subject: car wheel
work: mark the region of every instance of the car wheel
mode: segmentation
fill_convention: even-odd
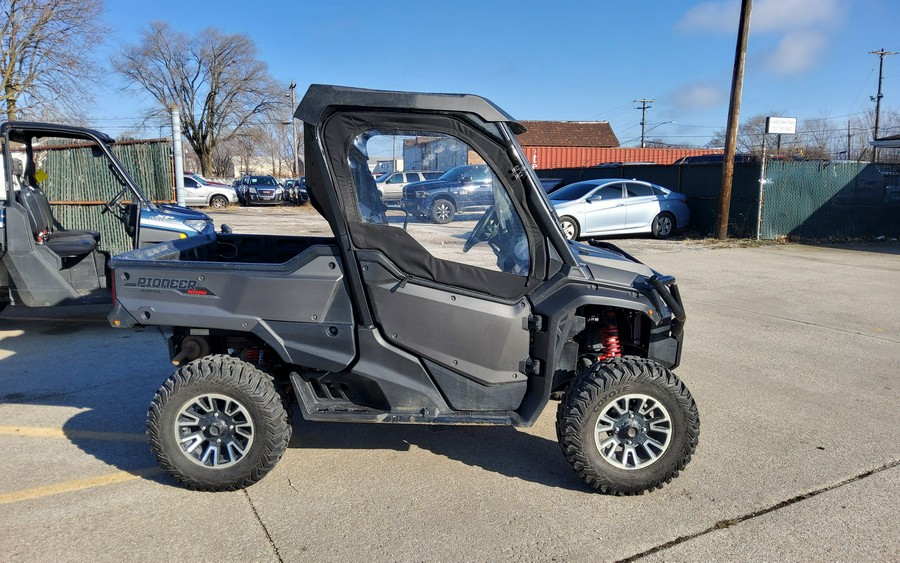
[[[560,220],[560,225],[565,238],[569,240],[576,240],[580,234],[577,222],[572,217],[564,216]]]
[[[161,466],[183,485],[193,490],[222,491],[235,490],[253,484],[271,470],[284,453],[291,434],[291,428],[281,395],[276,391],[271,377],[247,363],[228,356],[220,355],[198,359],[180,368],[157,391],[148,413],[147,425],[151,448]]]
[[[451,201],[444,199],[437,199],[432,205],[430,209],[429,217],[434,223],[441,224],[446,224],[453,220],[456,212],[455,207]]]
[[[556,426],[559,443],[567,460],[586,483],[601,492],[620,495],[635,494],[660,487],[673,479],[690,461],[699,439],[699,415],[694,401],[687,389],[670,370],[650,360],[634,357],[621,357],[595,363],[583,371],[570,385],[558,409]]]
[[[210,206],[216,209],[223,209],[228,206],[228,201],[226,197],[220,195],[216,195],[211,198],[210,202]]]
[[[664,239],[669,237],[675,229],[675,217],[668,213],[661,213],[654,218],[651,227],[653,236],[659,239]]]

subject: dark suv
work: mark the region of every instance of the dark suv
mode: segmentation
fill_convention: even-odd
[[[412,183],[404,187],[401,205],[403,209],[416,216],[428,219],[435,223],[444,224],[452,221],[457,213],[484,211],[493,204],[493,175],[486,165],[461,165],[453,168],[445,173],[438,179]]]

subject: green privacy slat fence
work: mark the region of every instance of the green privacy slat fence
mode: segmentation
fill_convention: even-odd
[[[894,165],[847,162],[809,162],[770,162],[768,166],[761,235],[765,240],[784,236],[813,238],[900,237],[900,165]],[[603,178],[632,178],[652,182],[688,195],[692,216],[688,231],[704,236],[712,234],[715,228],[721,182],[721,165],[659,165],[655,166],[623,166],[607,168],[559,169],[543,169],[536,172],[542,178],[563,178],[566,184],[586,179]],[[760,164],[739,163],[735,165],[729,223],[731,236],[755,238],[757,229]]]
[[[845,162],[789,162],[768,166],[763,215],[762,238],[768,239],[784,236],[815,238],[845,238],[879,236],[900,236],[900,166],[891,165]]]
[[[40,184],[53,204],[52,209],[57,222],[66,228],[96,230],[101,232],[101,248],[114,254],[130,250],[132,244],[126,235],[122,224],[110,213],[102,214],[103,205],[98,202],[109,201],[121,188],[109,170],[106,157],[92,157],[92,149],[88,147],[73,148],[54,148],[37,157],[40,166],[47,174],[47,179]],[[164,141],[118,143],[113,146],[113,151],[146,196],[153,201],[171,201],[173,197],[172,164],[169,143]]]

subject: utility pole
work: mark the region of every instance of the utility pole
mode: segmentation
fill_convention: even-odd
[[[652,99],[638,99],[632,101],[635,103],[639,103],[641,104],[640,108],[634,108],[642,110],[641,131],[641,148],[645,148],[645,136],[646,114],[646,110],[651,108],[650,104],[656,101]]]
[[[874,126],[873,141],[878,139],[880,112],[880,106],[882,97],[883,65],[885,55],[894,55],[899,53],[895,51],[886,51],[882,48],[881,50],[868,52],[871,54],[875,54],[879,56],[879,71],[877,95],[869,98],[876,103],[875,123]],[[873,151],[872,162],[877,162],[878,147],[873,147]]]
[[[747,44],[749,31],[752,0],[742,0],[739,27],[736,48],[725,142],[723,167],[716,234],[717,239],[726,239],[728,235],[728,229],[734,165],[735,148],[737,137]]]
[[[292,128],[292,139],[293,145],[292,149],[293,157],[293,166],[292,175],[295,179],[299,174],[299,166],[297,150],[298,150],[298,145],[296,123],[293,113],[296,109],[295,94],[296,83],[292,80],[289,87],[291,104],[290,113],[290,117]]]
[[[848,120],[847,127],[847,143],[846,156],[847,160],[852,160],[851,153],[851,122],[852,121]]]

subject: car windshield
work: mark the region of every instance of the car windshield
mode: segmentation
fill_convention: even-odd
[[[272,186],[276,185],[275,178],[268,176],[263,177],[255,177],[251,178],[251,183],[258,185]]]
[[[376,177],[376,182],[379,183],[383,183],[387,181],[390,176],[391,176],[392,172],[388,172]]]
[[[549,197],[551,201],[571,201],[579,199],[583,197],[596,188],[599,184],[587,182],[579,182],[565,187],[555,191],[550,194]]]
[[[194,179],[197,183],[202,185],[206,185],[210,182],[208,180],[198,174],[194,173],[196,174],[191,174],[189,177]]]
[[[453,168],[445,173],[440,178],[441,180],[450,181],[460,181],[465,177],[471,177],[475,179],[485,176],[483,172],[478,166],[464,165]]]

